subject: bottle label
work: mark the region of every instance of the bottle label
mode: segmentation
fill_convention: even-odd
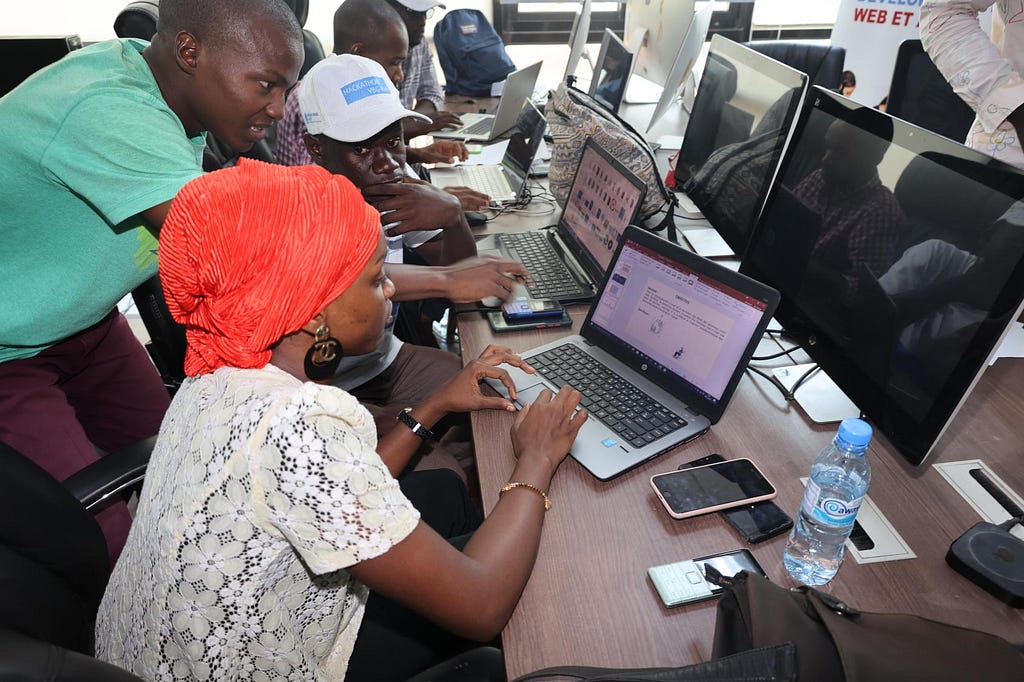
[[[838,527],[852,526],[861,505],[863,497],[852,500],[845,500],[824,496],[819,485],[814,480],[809,480],[806,487],[805,494],[802,501],[802,508],[805,514],[817,522]]]

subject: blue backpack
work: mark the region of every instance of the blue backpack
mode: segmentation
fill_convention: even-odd
[[[485,16],[477,9],[456,9],[448,12],[434,27],[435,48],[446,80],[445,89],[446,94],[458,94],[472,96],[490,96],[492,83],[501,82],[516,68],[506,52],[504,43]]]

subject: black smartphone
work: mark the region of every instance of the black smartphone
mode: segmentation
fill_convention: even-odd
[[[749,543],[754,544],[774,537],[790,529],[793,524],[792,518],[770,499],[750,504],[720,511],[720,515]],[[726,460],[719,454],[715,453],[680,466],[683,469]]]
[[[502,312],[496,311],[490,311],[485,314],[493,332],[505,332],[558,327],[567,327],[572,325],[572,318],[567,312],[563,311],[561,317],[545,317],[512,322],[506,319]]]
[[[502,305],[502,312],[506,320],[510,322],[530,321],[543,318],[560,317],[565,312],[563,306],[556,301],[531,299],[519,297]]]
[[[775,497],[776,489],[751,460],[746,458],[739,458],[653,475],[650,482],[658,498],[673,518],[682,519],[724,509],[750,504]]]

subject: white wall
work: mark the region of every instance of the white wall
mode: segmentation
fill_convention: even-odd
[[[78,34],[85,43],[114,38],[113,22],[118,13],[128,4],[129,0],[33,0],[27,3],[4,0],[0,5],[3,20],[0,26],[0,33],[10,36],[27,35],[53,35]],[[328,52],[333,46],[332,17],[339,4],[339,0],[310,0],[310,9],[306,27],[315,32]],[[445,3],[449,9],[460,8],[474,8],[482,11],[491,19],[491,0],[449,0]],[[437,10],[428,25],[428,36],[432,31],[432,24],[443,15],[443,10]]]

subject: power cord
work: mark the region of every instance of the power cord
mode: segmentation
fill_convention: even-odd
[[[793,385],[791,389],[787,389],[785,385],[775,376],[765,372],[756,367],[748,364],[747,370],[755,373],[764,378],[768,381],[780,391],[787,402],[791,402],[796,400],[795,395],[796,390],[814,373],[818,371],[819,365],[814,365],[804,372]]]

